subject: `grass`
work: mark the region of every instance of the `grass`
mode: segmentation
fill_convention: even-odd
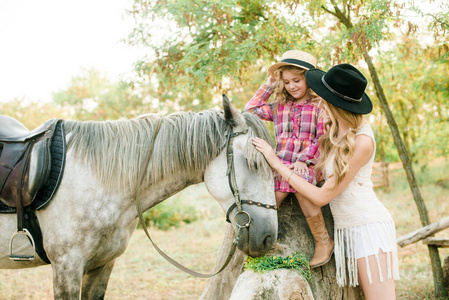
[[[111,277],[105,299],[152,299],[156,300],[175,299],[189,300],[199,298],[207,280],[191,276],[177,269],[163,259],[154,249],[141,229],[135,232],[125,253],[117,259]],[[188,188],[166,202],[173,203],[181,202],[198,208],[199,220],[189,224],[180,224],[178,228],[173,228],[164,231],[154,227],[149,228],[155,242],[168,254],[185,266],[200,272],[210,273],[217,257],[225,229],[224,214],[218,204],[209,196],[203,184]],[[397,299],[436,299],[434,295],[433,279],[427,247],[419,242],[399,249],[398,250],[401,280],[396,282]],[[51,266],[38,267],[40,268],[17,270],[0,270],[0,299],[53,299]],[[376,189],[377,195],[391,213],[396,222],[397,238],[422,227],[417,208],[407,183],[403,170],[400,169],[390,173],[390,189]],[[429,213],[430,221],[435,222],[449,215],[449,189],[447,183],[449,179],[449,161],[441,160],[424,169],[414,169],[420,182],[421,191]],[[441,260],[449,256],[449,248],[439,248]],[[449,228],[435,235],[439,237],[449,237]]]

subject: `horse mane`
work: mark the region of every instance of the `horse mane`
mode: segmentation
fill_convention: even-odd
[[[211,109],[197,113],[191,112],[178,112],[162,117],[151,114],[128,120],[102,121],[75,121],[69,120],[65,122],[68,150],[72,150],[75,156],[89,166],[99,181],[108,189],[133,191],[136,187],[139,175],[147,154],[152,146],[153,151],[147,170],[145,179],[148,183],[153,184],[162,179],[178,172],[204,172],[207,166],[225,147],[227,140],[226,134],[230,126],[224,119],[223,112]],[[249,129],[249,140],[246,147],[248,166],[251,171],[263,172],[266,177],[271,173],[271,169],[261,153],[259,153],[251,143],[252,137],[258,136],[273,144],[265,125],[258,117],[246,112],[242,112]],[[153,136],[158,123],[160,128],[153,146]]]

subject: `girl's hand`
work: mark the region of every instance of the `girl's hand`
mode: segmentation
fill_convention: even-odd
[[[272,168],[276,169],[277,164],[281,162],[275,153],[274,149],[264,140],[256,137],[252,139],[253,144],[256,148],[256,149],[262,153]]]
[[[267,80],[266,85],[272,88],[274,87],[275,83],[276,82],[274,78],[270,75]]]
[[[295,163],[290,166],[290,169],[293,169],[296,174],[301,175],[305,175],[309,173],[309,168],[308,168],[306,163],[300,161],[296,161]]]

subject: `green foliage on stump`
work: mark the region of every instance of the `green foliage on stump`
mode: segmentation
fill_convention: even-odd
[[[311,272],[309,262],[301,253],[295,252],[293,254],[286,257],[272,256],[267,256],[255,258],[251,257],[247,257],[244,266],[246,270],[252,270],[259,273],[264,273],[268,271],[279,269],[293,269],[297,271],[308,281],[311,279]]]

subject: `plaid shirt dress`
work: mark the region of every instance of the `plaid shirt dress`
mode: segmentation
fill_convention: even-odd
[[[317,162],[319,157],[318,144],[318,139],[324,132],[324,127],[326,119],[324,114],[320,115],[322,110],[318,108],[317,104],[307,100],[299,104],[291,101],[284,104],[278,103],[267,103],[274,90],[270,87],[263,83],[251,100],[245,106],[245,110],[259,116],[262,120],[274,122],[274,126],[276,141],[276,152],[278,157],[282,160],[285,165],[289,166],[297,161],[306,162],[309,166],[309,174],[302,177],[311,183],[316,184],[316,176],[313,167]],[[296,192],[288,183],[286,179],[276,174],[275,179],[275,191],[294,193]]]

